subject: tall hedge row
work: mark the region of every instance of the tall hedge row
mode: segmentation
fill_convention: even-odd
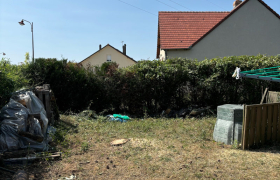
[[[28,65],[27,63],[23,63],[19,65],[15,65],[11,64],[10,60],[6,58],[2,58],[0,61],[0,109],[8,102],[10,97],[11,97],[12,92],[18,90],[23,87],[27,87],[28,83],[28,79],[26,79],[22,73],[22,69],[27,67]]]
[[[105,63],[100,67],[88,67],[84,68],[74,63],[67,62],[67,60],[45,59],[44,58],[36,59],[35,63],[29,65],[24,72],[27,78],[33,78],[32,84],[42,84],[46,83],[50,84],[56,96],[58,105],[61,111],[66,111],[70,109],[73,111],[79,111],[89,107],[99,112],[108,109],[113,109],[117,112],[127,112],[136,114],[151,113],[159,112],[168,108],[175,108],[188,107],[189,105],[210,106],[215,106],[223,104],[248,104],[259,103],[261,96],[261,88],[269,87],[271,90],[280,91],[279,83],[250,79],[237,80],[231,77],[237,65],[242,71],[275,66],[280,66],[280,56],[273,57],[269,57],[262,55],[256,56],[246,56],[218,58],[206,60],[200,62],[177,58],[164,61],[140,61],[136,65],[125,68],[118,68],[117,63]]]

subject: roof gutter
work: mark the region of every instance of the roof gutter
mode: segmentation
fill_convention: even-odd
[[[191,45],[190,47],[186,48],[179,48],[165,49],[161,49],[164,50],[189,50],[194,46]]]

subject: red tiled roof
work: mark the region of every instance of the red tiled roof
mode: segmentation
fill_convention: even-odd
[[[160,49],[187,49],[193,46],[201,40],[211,32],[229,17],[250,0],[245,0],[230,12],[159,12],[158,35],[157,58],[159,58]],[[257,0],[262,4],[277,17],[280,19],[280,15],[278,14],[271,8],[262,0]]]
[[[200,38],[216,25],[218,23],[227,16],[231,12],[159,12],[159,27],[160,49],[187,49],[192,45]]]

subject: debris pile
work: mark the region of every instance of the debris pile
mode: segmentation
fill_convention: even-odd
[[[182,118],[189,117],[196,117],[203,116],[210,112],[211,114],[215,114],[210,110],[210,107],[202,107],[192,106],[194,107],[182,108],[179,110],[174,110],[168,109],[164,111],[163,111],[161,115],[169,118],[173,118],[182,117]]]
[[[30,148],[41,151],[47,151],[48,149],[48,134],[47,130],[49,121],[43,104],[37,96],[31,91],[25,91],[13,96],[10,100],[0,111],[0,152],[12,151],[22,149]]]

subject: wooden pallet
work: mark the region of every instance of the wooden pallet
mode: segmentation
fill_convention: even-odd
[[[54,124],[55,123],[54,121],[54,117],[53,112],[51,108],[51,104],[52,90],[50,89],[50,85],[48,84],[44,84],[43,86],[39,86],[35,87],[35,88],[34,92],[37,97],[41,100],[45,108],[47,116],[48,119],[50,124]]]

